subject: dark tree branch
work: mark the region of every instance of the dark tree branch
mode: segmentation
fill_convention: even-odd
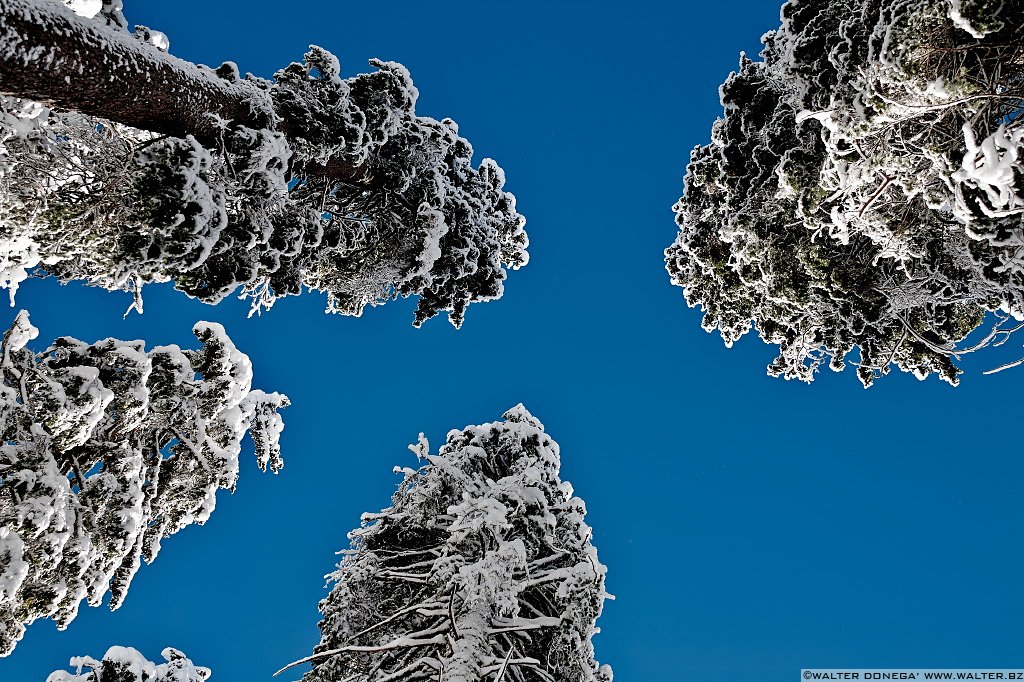
[[[191,133],[203,145],[215,146],[220,138],[216,118],[256,128],[276,127],[276,117],[270,95],[247,81],[231,82],[209,70],[171,56],[123,32],[79,16],[61,3],[48,0],[0,0],[0,93],[33,100],[53,107],[75,111],[153,132],[182,138]]]
[[[278,116],[270,93],[247,81],[233,81],[218,76],[214,71],[171,56],[125,32],[79,16],[62,4],[51,0],[0,0],[0,94],[33,100],[55,108],[82,113],[162,135],[183,138],[189,134],[209,149],[219,148],[224,140],[219,122],[275,130],[290,138],[294,132],[286,117]],[[366,169],[354,167],[347,159],[335,157],[322,164],[306,160],[299,172],[332,180],[364,184],[370,181]]]
[[[276,114],[270,93],[247,81],[229,81],[211,70],[170,55],[127,34],[76,14],[63,4],[49,0],[0,0],[0,93],[38,101],[58,109],[90,115],[132,127],[174,137],[192,136],[209,149],[223,145],[221,122],[279,131],[290,137],[295,134],[287,119]],[[335,157],[323,165],[307,160],[299,172],[338,181],[365,183],[370,181],[365,168],[355,168],[347,159]]]

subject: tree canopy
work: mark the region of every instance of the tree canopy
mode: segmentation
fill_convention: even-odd
[[[32,269],[110,289],[133,291],[140,311],[143,284],[170,281],[188,295],[213,303],[240,289],[256,312],[306,288],[328,293],[327,311],[353,315],[396,296],[419,296],[415,325],[445,310],[458,327],[469,303],[500,298],[507,269],[527,264],[527,237],[501,168],[490,158],[472,166],[473,148],[450,119],[438,120],[415,114],[418,92],[401,64],[373,60],[374,72],[342,79],[338,59],[314,45],[302,61],[283,68],[270,80],[241,74],[232,62],[210,70],[169,56],[166,36],[144,26],[129,35],[118,2],[31,0],[0,0],[0,152],[0,283],[14,290]]]
[[[76,617],[82,600],[98,606],[109,589],[112,610],[121,604],[142,561],[153,562],[164,539],[191,524],[203,524],[214,511],[218,489],[235,490],[242,437],[250,432],[260,469],[277,472],[283,464],[278,440],[283,425],[277,410],[289,404],[286,396],[251,389],[252,369],[248,357],[238,351],[218,324],[201,322],[193,329],[202,346],[198,351],[163,345],[146,352],[143,342],[108,339],[90,345],[69,337],[60,338],[40,354],[25,347],[38,333],[22,311],[0,343],[0,426],[3,443],[0,447],[0,655],[9,655],[29,624],[40,618],[52,618],[62,630]]]
[[[196,666],[180,651],[169,647],[160,652],[166,663],[156,664],[148,660],[134,648],[115,646],[109,648],[102,660],[98,661],[88,656],[70,658],[70,666],[77,670],[73,674],[62,670],[56,671],[48,676],[46,682],[203,682],[211,676],[211,670]]]
[[[720,89],[725,115],[714,124],[711,144],[694,148],[686,174],[684,195],[675,206],[679,235],[665,256],[672,282],[682,287],[689,305],[703,308],[703,328],[718,332],[729,346],[755,326],[763,340],[780,348],[768,374],[810,382],[823,362],[839,372],[855,348],[857,375],[866,387],[895,366],[922,379],[932,374],[956,385],[961,354],[1004,340],[1024,317],[1024,158],[1024,4],[1016,0],[791,0],[782,7],[782,27],[764,36],[761,62],[745,58]],[[967,339],[988,320],[992,328]]]
[[[520,405],[506,412],[501,421],[449,432],[446,444],[433,456],[423,435],[410,449],[426,464],[416,470],[404,467],[404,478],[389,507],[377,514],[365,514],[363,526],[350,534],[352,546],[334,574],[332,592],[322,603],[321,641],[311,658],[314,668],[303,678],[305,682],[373,682],[427,680],[443,682],[474,682],[500,679],[509,682],[610,682],[611,668],[596,664],[591,639],[605,599],[605,568],[598,560],[590,528],[584,523],[585,505],[559,477],[559,449],[538,420]]]

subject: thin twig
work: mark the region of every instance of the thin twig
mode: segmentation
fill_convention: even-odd
[[[1022,358],[1017,360],[997,367],[983,372],[984,375],[989,375],[997,373],[1007,369],[1010,369],[1018,366],[1024,363],[1024,358]]]
[[[514,650],[514,646],[510,646],[509,650],[495,679],[494,682],[500,682],[504,675],[507,669],[512,656]]]
[[[452,628],[453,633],[456,638],[460,637],[456,623],[454,612],[454,603],[456,592],[456,587],[453,585],[451,594],[448,605],[448,613]]]

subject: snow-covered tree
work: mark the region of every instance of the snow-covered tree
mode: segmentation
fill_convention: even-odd
[[[63,336],[39,354],[25,347],[38,334],[23,311],[0,343],[0,427],[3,443],[0,447],[0,655],[10,654],[30,622],[51,617],[62,630],[76,617],[82,599],[98,606],[109,589],[111,609],[120,606],[142,561],[153,562],[163,539],[191,524],[203,524],[213,512],[218,489],[235,490],[243,435],[251,433],[259,468],[276,472],[282,465],[278,439],[283,426],[277,410],[289,404],[285,396],[251,389],[252,370],[249,358],[237,350],[219,324],[200,322],[193,330],[203,345],[198,351],[163,345],[146,352],[141,341],[104,340],[91,345]]]
[[[76,669],[75,674],[61,670],[50,673],[45,682],[203,682],[211,677],[211,671],[207,668],[195,666],[182,652],[169,647],[160,652],[166,663],[156,664],[148,660],[134,648],[115,646],[109,648],[102,660],[98,661],[90,657],[75,657],[70,660],[70,666]]]
[[[304,682],[372,682],[428,680],[442,682],[609,682],[612,669],[596,664],[591,640],[605,599],[605,568],[598,560],[585,519],[585,505],[559,477],[559,447],[521,404],[507,412],[501,421],[450,432],[438,455],[431,455],[423,435],[411,449],[426,464],[418,469],[403,468],[404,479],[388,508],[377,514],[365,514],[363,526],[349,535],[353,546],[330,579],[336,584],[320,606],[322,638],[313,655],[296,663],[314,662]]]
[[[791,0],[781,8],[782,27],[763,38],[762,62],[745,59],[720,89],[725,114],[713,127],[711,144],[694,149],[686,175],[685,194],[675,207],[680,234],[665,255],[672,282],[684,288],[688,305],[704,308],[703,328],[718,330],[728,346],[755,326],[765,342],[780,346],[769,374],[809,381],[824,361],[839,372],[851,350],[858,350],[857,374],[866,387],[894,365],[923,379],[933,373],[956,385],[961,354],[1004,340],[1024,316],[1024,48],[1024,3],[1016,0]],[[993,326],[973,341],[966,338],[989,319]]]
[[[305,288],[327,292],[329,312],[357,315],[365,308],[398,296],[419,296],[415,325],[447,309],[452,324],[461,325],[468,304],[501,297],[507,267],[515,269],[527,263],[527,240],[513,195],[504,191],[504,171],[490,158],[472,166],[473,149],[454,122],[415,115],[417,92],[405,67],[393,62],[371,61],[377,71],[342,79],[338,60],[323,48],[311,47],[303,62],[288,65],[269,80],[241,74],[232,62],[213,70],[169,56],[167,36],[144,26],[129,34],[117,0],[0,0],[0,165],[0,283],[14,290],[34,267],[58,277],[136,293],[147,283],[173,281],[179,290],[210,303],[240,289],[258,311]]]

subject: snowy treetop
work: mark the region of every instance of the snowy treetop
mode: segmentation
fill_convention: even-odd
[[[364,515],[364,526],[351,534],[352,548],[331,579],[336,584],[322,604],[322,641],[311,658],[315,667],[305,678],[308,682],[344,679],[372,682],[419,679],[446,682],[472,682],[497,679],[573,682],[610,681],[611,668],[596,664],[591,640],[605,598],[605,568],[598,560],[590,529],[584,521],[586,506],[559,477],[559,449],[538,421],[521,404],[506,413],[500,421],[451,432],[438,454],[431,454],[424,438],[410,448],[425,465],[407,470],[390,507],[379,513]]]
[[[765,35],[761,62],[744,58],[720,90],[725,116],[714,124],[711,144],[694,149],[687,169],[685,194],[675,207],[680,233],[665,255],[672,282],[683,287],[688,304],[704,309],[703,328],[719,331],[728,346],[755,327],[766,342],[780,347],[769,374],[810,381],[822,363],[841,371],[850,352],[858,350],[857,374],[866,387],[895,366],[922,379],[933,374],[955,385],[960,355],[1005,340],[1013,318],[1024,320],[1024,134],[1019,116],[1024,98],[1019,47],[1024,41],[1024,4],[1016,0],[995,3],[984,0],[791,0],[781,8],[782,27]],[[964,341],[993,312],[997,325],[976,344]]]
[[[62,630],[75,618],[82,600],[98,606],[109,589],[111,609],[120,606],[142,561],[154,561],[163,539],[191,524],[203,524],[214,510],[217,490],[236,488],[242,436],[251,433],[259,468],[276,472],[282,467],[279,439],[283,424],[277,410],[288,405],[286,396],[251,389],[252,369],[249,359],[235,347],[220,324],[199,322],[193,330],[203,346],[195,351],[171,345],[145,350],[143,342],[107,339],[90,345],[66,336],[38,354],[26,346],[39,333],[21,311],[1,344],[0,421],[4,445],[0,445],[0,655],[10,654],[28,624],[39,618],[53,618]]]
[[[70,660],[71,667],[75,668],[77,672],[55,671],[48,676],[46,682],[203,682],[211,677],[211,671],[207,668],[195,666],[182,652],[170,647],[165,648],[161,653],[164,663],[156,664],[148,660],[138,651],[130,647],[114,646],[109,648],[100,662],[88,656],[75,657]]]
[[[128,35],[118,1],[68,0],[76,15],[51,0],[16,0],[25,12],[7,11],[10,27],[0,34],[0,94],[0,139],[0,285],[14,290],[33,267],[66,279],[134,293],[140,310],[142,285],[170,281],[188,295],[213,303],[240,289],[258,312],[305,288],[328,293],[328,311],[353,315],[398,296],[419,296],[415,325],[445,310],[458,327],[469,303],[500,298],[507,271],[526,265],[528,242],[514,196],[504,190],[504,171],[490,158],[472,166],[473,149],[453,122],[416,115],[417,92],[406,69],[398,63],[372,60],[376,71],[343,79],[337,57],[313,45],[303,61],[281,69],[271,80],[241,75],[233,62],[211,70],[166,55],[167,37],[145,26]],[[19,77],[35,69],[46,74],[35,80]],[[59,104],[61,111],[44,107],[39,102]],[[77,103],[83,89],[92,96]]]

